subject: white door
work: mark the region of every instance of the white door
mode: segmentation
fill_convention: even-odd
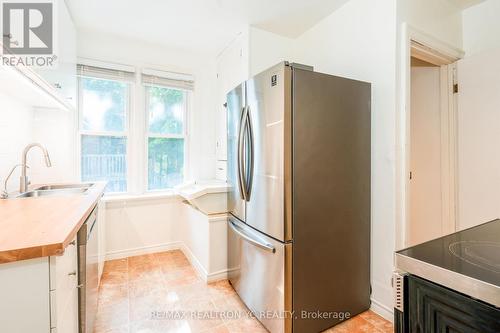
[[[441,111],[440,88],[440,67],[431,65],[427,66],[416,66],[411,68],[411,127],[410,168],[411,172],[410,189],[410,219],[408,245],[414,245],[442,236],[443,232],[442,209],[442,188],[441,161],[442,157],[441,144]]]
[[[459,61],[457,65],[458,88],[458,228],[463,229],[495,219],[500,217],[500,50],[490,52],[467,57]]]

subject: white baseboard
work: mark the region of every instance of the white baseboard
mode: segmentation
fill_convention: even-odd
[[[223,270],[216,272],[208,274],[206,281],[207,282],[213,282],[226,279],[228,278],[228,270],[226,269],[227,270]]]
[[[135,256],[160,252],[175,250],[181,250],[195,269],[202,280],[206,282],[212,282],[228,278],[227,277],[227,270],[223,270],[215,272],[209,274],[192,252],[182,241],[174,242],[161,244],[150,246],[134,248],[116,251],[107,252],[105,259],[105,261],[125,258]]]
[[[389,308],[386,306],[377,301],[378,300],[371,299],[371,305],[370,309],[375,313],[379,315],[385,319],[391,322],[395,321],[394,320],[394,314],[393,309]]]
[[[204,266],[202,265],[189,248],[188,246],[187,246],[183,243],[181,243],[181,247],[180,248],[193,267],[194,267],[200,277],[206,282],[207,280],[208,273]]]
[[[123,250],[113,251],[107,252],[106,255],[105,260],[112,260],[125,258],[135,256],[153,253],[174,250],[178,249],[182,249],[183,243],[181,242],[169,242],[171,243],[166,243],[148,246],[142,247],[132,248]]]

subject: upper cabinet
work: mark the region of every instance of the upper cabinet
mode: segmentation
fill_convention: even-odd
[[[217,59],[217,108],[218,112],[217,121],[217,141],[216,145],[217,159],[217,178],[225,180],[225,162],[227,159],[227,140],[226,111],[223,106],[226,101],[226,94],[234,88],[252,76],[282,61],[288,60],[292,60],[293,40],[282,36],[252,27],[250,27],[239,34],[219,55]]]
[[[216,126],[217,134],[216,153],[218,161],[227,161],[227,139],[226,110],[224,106],[226,102],[226,94],[239,84],[247,79],[248,75],[248,38],[247,34],[241,34],[217,57],[217,106],[218,114]],[[218,163],[217,179],[225,180],[225,172],[219,172],[225,169],[224,163]]]
[[[0,67],[0,90],[25,104],[37,108],[49,108],[74,110],[77,105],[76,46],[76,30],[66,4],[63,0],[54,0],[53,17],[54,34],[53,39],[55,66],[39,67],[32,66],[17,62],[6,65],[3,61]],[[10,34],[12,40],[21,38]]]
[[[76,30],[67,7],[63,0],[58,0],[55,9],[55,18],[57,21],[55,32],[55,37],[57,42],[55,52],[57,59],[57,65],[53,68],[35,68],[35,72],[39,74],[42,78],[54,88],[62,99],[68,104],[76,109],[77,89],[76,66],[77,59],[76,48]]]

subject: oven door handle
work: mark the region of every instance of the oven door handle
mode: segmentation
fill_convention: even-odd
[[[260,248],[269,252],[273,253],[277,252],[274,246],[261,240],[261,239],[256,238],[248,233],[244,231],[244,229],[240,227],[233,221],[229,221],[229,224],[231,228],[235,233],[248,242]]]

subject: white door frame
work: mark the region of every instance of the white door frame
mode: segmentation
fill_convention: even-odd
[[[410,190],[409,186],[410,156],[411,82],[411,55],[417,53],[422,59],[441,66],[441,104],[442,112],[441,124],[442,133],[441,142],[448,151],[442,166],[442,175],[448,175],[443,188],[442,199],[446,204],[443,210],[444,232],[451,232],[455,230],[455,196],[456,140],[456,105],[453,90],[455,67],[453,63],[463,57],[464,52],[412,27],[404,22],[402,28],[399,68],[401,75],[398,83],[399,95],[399,115],[397,121],[397,133],[396,184],[396,249],[407,248],[410,217]]]

